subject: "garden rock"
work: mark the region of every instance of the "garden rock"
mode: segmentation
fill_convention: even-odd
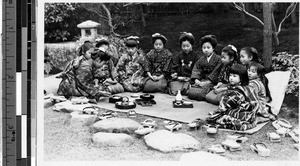
[[[79,124],[77,123],[82,123],[82,125],[86,125],[87,126],[92,124],[95,123],[96,119],[97,121],[97,115],[93,114],[95,115],[84,114],[80,114],[80,112],[76,111],[71,113],[70,114],[70,125]]]
[[[194,138],[186,134],[182,133],[173,133],[169,131],[165,130],[159,130],[145,136],[144,139],[146,144],[150,147],[157,150],[164,152],[182,151],[193,150],[198,150],[200,147],[200,143]]]
[[[224,161],[228,161],[230,160],[226,158],[216,154],[214,154],[207,152],[201,151],[197,151],[199,152],[193,152],[182,154],[180,158],[180,161],[189,161],[187,162],[196,161],[198,163],[203,163],[201,162],[205,163],[209,161],[218,162]]]
[[[117,147],[115,146],[120,146],[124,147],[129,146],[134,143],[134,138],[126,134],[122,133],[109,133],[99,132],[95,134],[94,134],[92,138],[92,142],[93,142],[95,146],[101,147],[106,146],[112,146]]]
[[[91,128],[92,132],[96,133],[97,132],[101,132],[118,133],[126,133],[130,134],[134,133],[134,131],[138,129],[141,125],[135,121],[128,118],[111,118],[107,119],[101,120],[92,125]]]
[[[61,112],[65,112],[70,113],[76,111],[81,111],[86,107],[90,107],[93,105],[89,104],[71,104],[73,103],[69,100],[66,101],[58,103],[55,104],[52,109],[55,111]]]

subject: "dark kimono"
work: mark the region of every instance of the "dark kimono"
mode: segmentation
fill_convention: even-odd
[[[140,91],[143,85],[144,77],[145,59],[142,53],[136,52],[135,55],[131,56],[127,54],[122,55],[117,64],[116,69],[118,76],[119,81],[123,86],[126,91],[132,92],[136,92]]]
[[[177,73],[178,78],[179,77],[183,77],[190,78],[192,73],[193,68],[195,64],[198,60],[200,56],[199,57],[199,53],[197,53],[194,51],[192,51],[187,54],[184,52],[182,51],[178,53],[173,59],[171,70],[171,73]],[[181,94],[186,94],[189,86],[190,85],[190,81],[178,80],[172,80],[169,84],[169,93],[172,95],[176,95],[177,91],[180,90],[181,90]]]
[[[62,81],[60,82],[57,94],[60,95],[66,96],[67,98],[73,96],[84,96],[90,98],[95,98],[97,101],[101,95],[101,91],[105,89],[101,86],[95,87],[95,85],[94,81],[96,73],[95,74],[95,69],[93,66],[93,60],[91,59],[87,59],[83,56],[80,56],[73,60],[69,63],[64,71],[61,76],[62,77]],[[106,77],[104,72],[103,76]]]
[[[206,96],[213,87],[215,85],[213,84],[217,82],[218,73],[212,73],[216,66],[220,64],[221,62],[220,56],[215,53],[213,53],[209,61],[207,60],[207,56],[205,55],[200,56],[199,60],[196,63],[192,71],[191,78],[191,87],[188,93],[188,98],[201,101],[204,100]],[[196,85],[195,84],[195,80],[197,79],[201,81],[205,81],[210,80],[211,82],[210,84],[204,87],[200,87]]]
[[[149,72],[153,75],[151,76],[157,76],[164,75],[164,78],[160,80],[155,82],[150,78],[146,78],[144,86],[144,92],[164,92],[166,89],[167,85],[167,81],[170,77],[171,70],[171,66],[172,58],[173,58],[172,54],[169,50],[165,49],[158,53],[153,48],[146,56],[146,64],[145,69],[146,73]]]
[[[215,84],[216,84],[220,82],[223,84],[218,88],[228,87],[227,86],[229,83],[229,71],[230,67],[236,62],[232,63],[230,63],[226,65],[225,65],[222,63],[219,64],[212,73],[211,75],[213,76],[217,76],[217,79],[213,78],[212,80],[214,81],[217,80],[217,82],[212,82]],[[225,91],[217,93],[214,92],[214,90],[211,90],[206,96],[206,101],[216,105],[218,105],[220,101],[222,96],[225,92]]]
[[[254,128],[257,124],[256,117],[257,112],[259,108],[258,100],[256,94],[247,86],[236,86],[234,87],[230,87],[221,99],[218,109],[212,112],[210,112],[206,119],[208,124],[217,125],[221,128],[243,131]]]

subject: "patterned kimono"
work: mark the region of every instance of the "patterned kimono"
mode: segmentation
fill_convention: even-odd
[[[269,108],[267,107],[267,103],[266,90],[264,85],[260,79],[258,77],[257,79],[251,80],[249,80],[249,84],[248,86],[257,94],[259,102],[260,102],[260,107],[258,111],[259,114],[264,117],[269,117]]]
[[[257,123],[256,119],[256,115],[259,108],[258,100],[256,94],[247,86],[233,86],[235,87],[230,87],[221,99],[218,109],[212,112],[210,112],[206,119],[207,123],[215,125],[219,125],[220,128],[231,129],[233,130],[244,131],[255,127]]]
[[[172,54],[169,50],[165,49],[164,49],[160,52],[156,52],[153,48],[146,56],[146,66],[145,70],[146,72],[150,72],[153,76],[159,76],[163,74],[165,78],[155,82],[150,78],[146,78],[144,86],[144,92],[164,92],[166,89],[167,85],[167,81],[170,77],[171,67],[172,58],[173,58]]]
[[[215,84],[216,84],[220,82],[223,84],[218,88],[228,87],[227,86],[229,82],[229,71],[230,67],[236,62],[232,63],[230,63],[226,65],[225,65],[222,63],[219,64],[212,73],[211,75],[213,76],[217,76],[217,79],[213,78],[212,80],[214,81],[217,80],[217,82],[212,82]],[[211,90],[206,96],[206,101],[216,105],[219,105],[220,100],[224,93],[226,93],[225,91],[217,93],[217,94],[213,91],[215,90]]]
[[[97,87],[96,88],[94,83],[95,75],[95,69],[93,66],[93,60],[91,59],[87,59],[83,56],[80,56],[73,60],[69,63],[64,71],[61,76],[62,80],[59,86],[57,93],[58,95],[62,95],[68,97],[66,98],[73,96],[85,96],[89,98],[95,98],[97,101],[101,95],[101,91],[105,89],[101,86]],[[105,77],[106,73],[102,73],[101,75]]]
[[[140,91],[143,85],[144,77],[145,59],[142,53],[137,52],[132,56],[131,56],[127,54],[122,55],[117,64],[116,68],[117,74],[118,72],[119,81],[123,86],[126,91],[135,92],[136,92]]]
[[[171,73],[175,73],[179,74],[176,76],[181,77],[186,77],[190,78],[192,73],[193,68],[195,64],[198,60],[200,56],[199,55],[199,54],[194,51],[192,51],[187,54],[184,52],[182,51],[173,58],[173,61],[171,69]],[[189,86],[190,85],[190,81],[184,81],[176,80],[172,80],[169,84],[170,90],[169,88],[169,93],[172,95],[176,95],[177,91],[180,90],[181,90],[181,94],[186,94]]]
[[[219,73],[212,73],[216,66],[220,64],[221,62],[220,56],[215,53],[214,52],[211,56],[210,60],[208,61],[206,55],[200,56],[199,60],[196,63],[192,71],[191,80],[191,87],[188,93],[188,98],[201,101],[204,100],[206,96],[213,87],[215,85],[212,83],[218,82],[216,81],[218,74]],[[199,81],[204,81],[211,80],[209,81],[213,82],[204,87],[200,87],[194,84],[196,79],[201,80]]]

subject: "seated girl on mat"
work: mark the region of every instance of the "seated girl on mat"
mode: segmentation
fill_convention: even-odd
[[[245,47],[241,49],[240,52],[240,63],[246,66],[248,66],[250,62],[255,62],[260,63],[260,59],[259,59],[257,50],[253,47]]]
[[[260,107],[258,111],[258,115],[263,117],[268,118],[271,120],[275,120],[275,116],[272,114],[269,106],[267,106],[267,103],[272,101],[272,98],[269,89],[268,84],[269,82],[266,76],[265,77],[266,70],[264,66],[260,64],[255,62],[251,62],[248,66],[248,67],[249,87],[257,94],[260,105]]]
[[[210,112],[206,119],[207,123],[210,124],[217,125],[221,128],[243,131],[256,127],[256,115],[259,108],[258,100],[256,94],[247,86],[249,82],[247,72],[247,68],[240,64],[235,64],[230,68],[229,75],[229,81],[230,85],[228,89],[221,99],[218,109],[214,111]]]
[[[191,86],[189,91],[188,92],[188,98],[201,101],[205,100],[206,96],[213,87],[214,86],[213,82],[217,82],[212,80],[217,78],[217,76],[212,76],[212,72],[219,63],[221,63],[220,56],[215,53],[214,50],[217,45],[217,40],[215,36],[213,35],[206,35],[200,39],[201,46],[203,51],[204,55],[201,56],[194,66],[191,76]]]
[[[181,89],[181,94],[185,95],[187,92],[188,88],[190,84],[190,79],[193,67],[199,58],[199,54],[194,51],[193,49],[194,41],[194,36],[190,33],[184,32],[180,35],[179,40],[179,42],[182,49],[173,59],[171,70],[172,75],[171,73],[172,80],[169,84],[169,93],[172,95],[176,95],[179,89],[180,91]]]
[[[229,70],[232,65],[236,63],[237,63],[237,57],[238,59],[237,53],[237,49],[232,45],[228,45],[222,49],[221,58],[221,62],[223,62],[219,64],[212,73],[214,73],[212,75],[218,76],[217,81],[217,85],[212,88],[214,89],[210,91],[206,96],[206,101],[216,105],[218,105],[221,99],[222,95],[226,92],[229,82],[228,77],[229,79]]]
[[[167,87],[167,82],[170,78],[170,72],[171,62],[173,57],[171,52],[167,49],[165,47],[166,41],[167,43],[167,38],[159,33],[156,33],[152,35],[152,43],[154,47],[146,56],[146,67],[145,69],[148,77],[145,80],[143,92],[149,93],[150,92],[165,92]]]
[[[136,92],[140,91],[143,85],[144,75],[144,69],[145,59],[143,54],[138,51],[139,38],[136,36],[131,36],[127,38],[126,39],[125,43],[126,45],[127,53],[122,55],[117,64],[116,69],[118,76],[119,81],[123,86],[126,92],[127,91],[132,92]]]

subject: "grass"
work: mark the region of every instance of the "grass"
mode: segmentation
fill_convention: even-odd
[[[44,136],[45,140],[44,144],[45,152],[45,160],[64,160],[68,161],[79,160],[89,161],[98,160],[110,160],[114,161],[119,160],[131,160],[138,161],[151,160],[168,161],[179,160],[180,156],[186,152],[180,152],[164,153],[147,147],[142,138],[138,138],[133,135],[135,142],[134,144],[126,148],[120,147],[97,147],[93,145],[91,141],[92,135],[89,130],[89,126],[84,126],[69,123],[69,114],[67,113],[52,111],[51,107],[45,109],[44,114],[45,132]],[[251,135],[246,135],[250,140],[242,145],[242,151],[238,152],[226,152],[225,156],[231,160],[244,161],[250,160],[261,161],[283,161],[281,160],[294,161],[299,160],[298,155],[298,151],[293,147],[294,141],[289,137],[283,138],[281,143],[272,143],[268,141],[265,133],[268,131],[275,131],[274,127],[269,123],[259,131]],[[220,131],[216,137],[212,138],[206,135],[205,131],[199,130],[190,130],[187,125],[183,124],[183,129],[177,132],[185,133],[197,139],[201,145],[201,151],[204,151],[212,145],[220,143],[225,140],[226,136],[231,132]],[[271,151],[271,157],[261,157],[251,151],[249,146],[255,142],[264,142]],[[293,126],[299,126],[298,116],[292,116],[286,105],[283,105],[282,109],[279,115],[280,118],[288,119]],[[158,123],[159,129],[164,129],[163,124],[164,119],[152,118]],[[140,115],[137,117],[132,119],[138,122],[141,122],[150,117]],[[118,117],[126,117],[125,113],[118,113]]]

